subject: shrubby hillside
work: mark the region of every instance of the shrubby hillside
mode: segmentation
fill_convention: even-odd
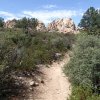
[[[0,98],[11,96],[12,94],[14,95],[19,94],[18,88],[23,87],[21,84],[16,84],[16,81],[13,76],[17,75],[16,73],[22,72],[33,71],[33,72],[37,69],[37,65],[42,64],[51,64],[51,62],[59,59],[60,56],[61,58],[64,54],[66,52],[72,48],[72,44],[74,41],[74,35],[67,34],[67,35],[62,34],[58,33],[38,32],[33,30],[29,31],[26,25],[25,27],[19,28],[6,29],[2,28],[0,32]]]

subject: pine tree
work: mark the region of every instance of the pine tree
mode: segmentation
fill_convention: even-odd
[[[4,20],[1,16],[0,18],[0,27],[3,27],[4,25]]]
[[[95,35],[100,34],[100,10],[95,10],[95,8],[94,7],[90,7],[84,14],[79,24],[79,28],[80,26],[82,28],[90,34],[97,34]]]

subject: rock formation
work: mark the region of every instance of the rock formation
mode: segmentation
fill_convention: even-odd
[[[44,32],[48,31],[51,32],[58,32],[66,34],[67,33],[76,33],[77,28],[76,27],[72,19],[71,18],[67,19],[68,18],[62,18],[64,19],[59,19],[55,20],[50,23],[49,23],[47,27],[44,26],[46,25],[42,22],[38,20],[38,24],[36,28],[37,31]],[[5,22],[5,26],[4,24],[5,28],[14,28],[16,24],[16,20],[7,20],[9,21]]]
[[[16,20],[8,20],[7,22],[6,20],[4,27],[7,28],[14,28],[16,24]],[[44,23],[38,20],[38,24],[36,28],[37,31],[46,31],[46,28]]]
[[[55,20],[49,24],[48,25],[47,30],[50,32],[56,31],[62,33],[66,33],[64,34],[69,33],[75,33],[76,29],[75,25],[72,19],[71,18],[67,19],[68,18],[62,18],[64,19],[59,19]]]
[[[7,20],[9,21],[5,22],[4,27],[7,28],[14,28],[16,24],[16,20],[15,19],[13,20]]]
[[[46,28],[44,23],[38,20],[38,24],[36,28],[37,31],[41,31],[45,32],[46,30]]]

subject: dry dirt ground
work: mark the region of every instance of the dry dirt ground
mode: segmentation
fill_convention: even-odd
[[[34,96],[35,98],[33,99],[31,93],[29,98],[28,100],[67,100],[67,99],[71,93],[71,86],[70,82],[69,82],[67,77],[64,75],[63,71],[63,67],[67,62],[68,64],[69,59],[70,59],[67,53],[65,56],[61,61],[53,62],[53,64],[48,67],[41,67],[41,72],[45,74],[43,76],[44,84],[39,84],[39,86],[37,86],[35,92],[35,96]]]

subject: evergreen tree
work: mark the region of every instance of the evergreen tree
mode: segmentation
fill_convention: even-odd
[[[0,27],[3,27],[4,25],[4,20],[1,16],[0,18]]]
[[[21,19],[16,21],[17,23],[16,22],[16,27],[25,29],[30,28],[35,29],[37,25],[37,19],[33,18],[27,18],[25,17]]]
[[[81,27],[90,34],[97,34],[95,35],[100,34],[100,10],[95,10],[95,8],[94,7],[90,7],[84,14],[79,24],[79,27]]]

